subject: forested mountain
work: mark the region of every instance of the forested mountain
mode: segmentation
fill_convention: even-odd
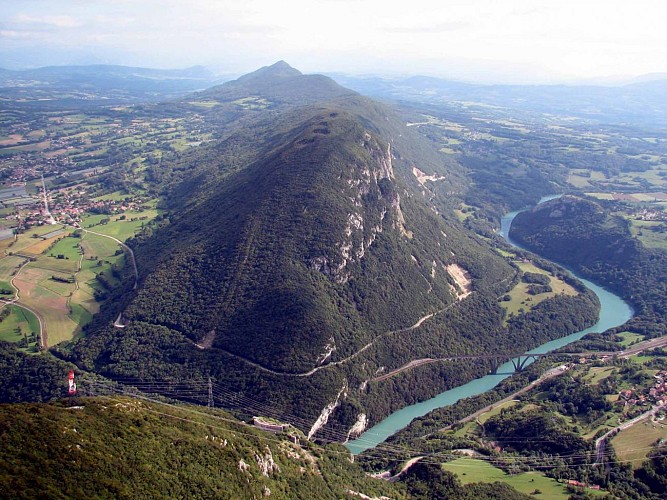
[[[597,304],[588,294],[557,296],[506,322],[499,298],[519,280],[519,271],[484,240],[467,230],[451,213],[466,185],[460,168],[442,157],[388,108],[343,88],[324,76],[303,75],[282,62],[216,88],[145,111],[175,114],[196,102],[207,102],[210,120],[219,120],[218,140],[188,153],[169,155],[150,167],[150,177],[163,194],[166,213],[158,227],[132,242],[141,274],[137,291],[128,290],[90,324],[87,336],[62,353],[82,367],[109,376],[183,380],[211,376],[231,394],[242,394],[301,419],[302,430],[315,434],[332,413],[329,439],[343,440],[357,419],[375,421],[397,407],[423,399],[489,371],[489,364],[433,363],[386,380],[377,376],[422,358],[477,352],[514,352],[594,323]],[[230,397],[222,403],[248,412],[243,403]],[[125,329],[111,326],[121,312]]]

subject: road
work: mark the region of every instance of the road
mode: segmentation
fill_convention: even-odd
[[[644,350],[667,346],[667,336],[663,336],[665,337],[660,337],[641,342],[634,345],[625,350],[617,352],[610,354],[625,358],[638,354]]]
[[[423,365],[438,362],[460,360],[468,360],[498,358],[503,357],[508,359],[517,358],[524,358],[534,356],[539,357],[563,355],[578,357],[585,357],[594,356],[599,357],[606,356],[629,357],[637,354],[643,351],[643,350],[667,346],[667,336],[649,340],[634,345],[627,350],[619,351],[559,352],[554,352],[534,355],[523,353],[508,354],[472,355],[467,355],[453,356],[438,358],[422,358],[411,361],[402,366],[387,373],[371,379],[376,382],[384,380],[403,372]]]
[[[96,232],[83,228],[81,228],[84,232],[107,238],[111,239],[119,244],[122,248],[128,252],[133,268],[135,279],[133,290],[136,290],[138,285],[138,268],[136,262],[135,255],[132,249],[123,242],[115,237],[100,233]]]
[[[231,356],[241,360],[263,371],[277,375],[295,377],[307,377],[312,375],[320,370],[347,363],[358,356],[371,347],[384,337],[395,334],[406,333],[416,329],[429,319],[448,310],[460,302],[456,301],[442,309],[424,316],[411,326],[401,329],[389,331],[381,334],[349,356],[338,361],[328,363],[324,365],[318,366],[306,372],[287,372],[274,370],[253,361],[245,357],[221,348],[219,350]]]

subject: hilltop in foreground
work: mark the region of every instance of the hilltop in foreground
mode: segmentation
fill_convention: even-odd
[[[0,480],[5,493],[15,498],[268,498],[366,499],[435,498],[433,494],[446,493],[448,498],[524,498],[503,485],[470,485],[463,487],[449,474],[431,466],[423,466],[404,476],[406,483],[393,483],[369,477],[355,464],[351,462],[345,448],[336,445],[323,448],[309,443],[302,445],[293,443],[284,435],[275,435],[257,430],[218,411],[113,396],[78,400],[75,407],[68,403],[0,405]]]

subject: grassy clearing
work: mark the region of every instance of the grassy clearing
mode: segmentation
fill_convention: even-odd
[[[626,347],[633,344],[641,341],[644,339],[644,335],[634,333],[630,332],[623,332],[618,334],[623,340],[619,343],[624,347]]]
[[[620,432],[611,440],[611,444],[614,448],[620,461],[627,461],[635,469],[640,467],[642,462],[651,450],[651,446],[659,439],[667,439],[667,426],[663,423],[644,420]]]
[[[95,198],[95,200],[100,201],[105,201],[109,200],[118,201],[124,201],[129,195],[120,191],[117,191],[112,193],[98,197]]]
[[[85,228],[91,228],[100,225],[102,220],[110,218],[108,215],[100,214],[86,214],[82,216],[82,221],[81,225]]]
[[[10,280],[14,273],[26,260],[26,259],[16,256],[6,256],[1,258],[0,259],[0,280],[6,281]]]
[[[188,101],[188,105],[189,104],[199,107],[206,108],[211,108],[219,105],[221,104],[217,101]]]
[[[586,195],[597,199],[604,200],[613,200],[614,196],[610,193],[589,192],[584,194],[586,194]]]
[[[80,254],[79,245],[82,239],[74,237],[66,237],[59,240],[49,251],[49,256],[53,256],[57,258],[60,255],[69,260],[79,260]]]
[[[523,274],[527,272],[543,274],[549,276],[552,292],[543,293],[536,295],[532,295],[528,293],[531,284],[520,282],[508,293],[510,301],[501,300],[500,305],[505,309],[506,319],[511,315],[519,315],[530,310],[541,302],[562,293],[568,295],[577,295],[576,290],[570,285],[531,263],[523,263],[516,263]]]
[[[506,483],[524,494],[531,494],[537,489],[542,493],[533,495],[537,498],[566,499],[570,496],[565,486],[554,479],[546,477],[538,472],[527,472],[510,476],[500,469],[483,460],[468,458],[460,458],[442,465],[444,469],[456,474],[463,484],[478,482],[491,483],[498,481]]]
[[[516,256],[516,254],[509,252],[506,251],[499,248],[495,248],[496,252],[500,254],[500,255],[504,257],[515,258]]]
[[[114,237],[122,241],[124,241],[134,236],[140,230],[142,226],[146,224],[158,215],[158,211],[154,209],[151,209],[138,212],[130,211],[125,213],[126,220],[120,220],[118,215],[113,217],[109,223],[96,226],[90,230],[103,234]]]
[[[92,320],[92,314],[85,307],[80,304],[72,303],[70,306],[71,311],[70,316],[75,323],[81,327],[85,326],[88,323]]]
[[[10,313],[0,324],[0,341],[13,342],[19,342],[24,339],[24,336],[28,336],[32,334],[39,335],[39,322],[35,315],[28,311],[20,307],[13,305],[6,305]],[[28,348],[36,346],[38,342],[32,342]]]
[[[479,426],[476,422],[472,421],[466,423],[459,429],[453,431],[452,435],[458,437],[468,437],[474,435],[478,435]],[[451,430],[446,432],[452,432]]]
[[[630,227],[631,233],[641,241],[643,245],[649,248],[667,249],[667,233],[659,231],[664,227],[664,223],[660,222],[636,220],[629,218],[625,218],[630,221]]]
[[[30,268],[36,268],[45,269],[53,272],[71,274],[75,273],[78,267],[78,257],[75,259],[58,259],[57,257],[45,256],[43,255],[38,257],[36,261],[30,263]]]
[[[480,415],[477,419],[483,424],[487,422],[490,418],[497,415],[504,409],[510,408],[516,405],[519,401],[511,400],[513,401],[508,401]]]
[[[607,180],[605,174],[601,172],[587,169],[572,169],[569,173],[567,181],[569,183],[575,187],[580,188],[592,187],[592,182],[603,182]]]
[[[100,258],[106,258],[114,256],[114,254],[120,247],[120,245],[112,239],[90,233],[86,233],[81,242],[86,259],[93,256]]]
[[[20,290],[21,302],[25,304],[41,314],[45,321],[48,334],[48,345],[51,346],[72,338],[78,326],[69,316],[70,310],[68,306],[68,295],[74,288],[74,284],[54,282],[50,277],[54,274],[52,270],[39,268],[28,265],[15,280],[15,284]]]
[[[254,96],[250,96],[233,101],[232,103],[244,109],[250,109],[259,110],[267,108],[272,103],[264,98]]]
[[[614,369],[614,367],[592,367],[590,370],[588,376],[584,378],[589,384],[594,385],[599,384],[603,380],[609,377]]]
[[[638,185],[642,184],[644,182],[648,182],[653,187],[665,187],[667,184],[667,179],[661,176],[660,173],[663,169],[652,169],[642,172],[625,172],[620,174],[618,178],[619,182],[624,183]]]
[[[44,239],[35,239],[35,243],[26,247],[21,251],[24,253],[34,255],[39,255],[46,251],[51,245],[57,244],[58,240],[63,237],[62,236],[54,236],[50,238]]]

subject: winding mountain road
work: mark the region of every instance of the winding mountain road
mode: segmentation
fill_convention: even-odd
[[[260,364],[245,357],[218,347],[218,350],[243,361],[265,372],[280,376],[299,377],[308,377],[321,370],[347,363],[357,357],[375,344],[381,339],[390,335],[410,332],[420,327],[426,321],[450,309],[461,301],[456,301],[442,309],[419,318],[417,322],[408,327],[383,333],[379,335],[349,356],[340,360],[322,365],[305,372],[286,372],[272,369]]]

